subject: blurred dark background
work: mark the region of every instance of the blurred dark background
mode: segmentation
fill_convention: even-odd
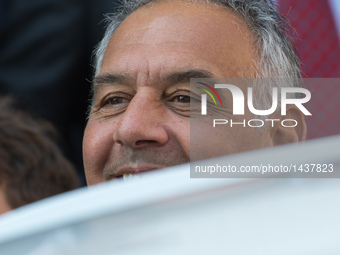
[[[85,185],[83,170],[81,145],[83,133],[86,121],[90,84],[92,78],[91,55],[95,45],[99,42],[104,32],[103,14],[114,11],[118,1],[104,0],[0,0],[0,95],[6,95],[11,94],[18,100],[22,107],[37,116],[48,119],[56,126],[60,134],[60,144],[65,154],[74,164],[78,170],[83,185]]]

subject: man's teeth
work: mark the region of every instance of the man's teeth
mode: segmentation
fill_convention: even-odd
[[[132,174],[123,174],[123,178],[126,179],[126,178],[130,178],[134,175]]]
[[[132,174],[123,174],[123,180],[125,181],[129,181],[134,180],[139,178],[139,176]]]

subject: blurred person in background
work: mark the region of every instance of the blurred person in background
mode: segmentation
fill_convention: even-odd
[[[0,0],[0,95],[11,95],[19,101],[22,107],[49,121],[57,128],[60,135],[60,146],[65,154],[74,164],[77,169],[82,185],[85,184],[83,170],[81,146],[88,102],[88,93],[90,85],[88,81],[92,75],[92,69],[90,65],[90,60],[94,45],[98,43],[103,34],[103,26],[100,22],[103,18],[103,14],[113,10],[117,1],[111,0]]]
[[[71,163],[66,159],[58,147],[56,141],[56,131],[50,123],[33,117],[17,108],[12,98],[0,98],[0,214],[36,201],[65,192],[79,188],[79,180],[75,170]]]

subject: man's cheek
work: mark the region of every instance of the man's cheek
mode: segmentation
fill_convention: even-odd
[[[102,171],[103,167],[105,163],[105,160],[112,146],[112,135],[110,131],[103,129],[103,127],[95,123],[89,122],[85,130],[83,142],[83,146],[84,166],[86,172],[95,172]]]
[[[169,133],[170,139],[171,139],[175,140],[177,144],[185,154],[186,158],[190,158],[191,139],[190,120],[191,119],[183,119],[179,118],[175,120],[172,122],[177,124],[175,125],[170,125],[170,129],[171,129]],[[173,136],[172,138],[170,137]]]
[[[202,123],[194,127],[193,126],[193,122],[192,124],[190,135],[190,157],[191,161],[195,161],[205,159],[226,155],[233,153],[239,150],[237,142],[238,139],[236,134],[230,131],[227,127],[223,126],[219,126],[214,128],[211,123]]]

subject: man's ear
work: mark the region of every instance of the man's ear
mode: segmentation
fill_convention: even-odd
[[[273,146],[291,143],[298,142],[306,140],[307,132],[307,127],[305,122],[304,115],[295,105],[287,106],[287,115],[279,117],[280,122],[276,122],[276,126],[272,130],[271,135],[273,142]],[[281,123],[285,120],[283,124],[285,125],[284,127]]]

